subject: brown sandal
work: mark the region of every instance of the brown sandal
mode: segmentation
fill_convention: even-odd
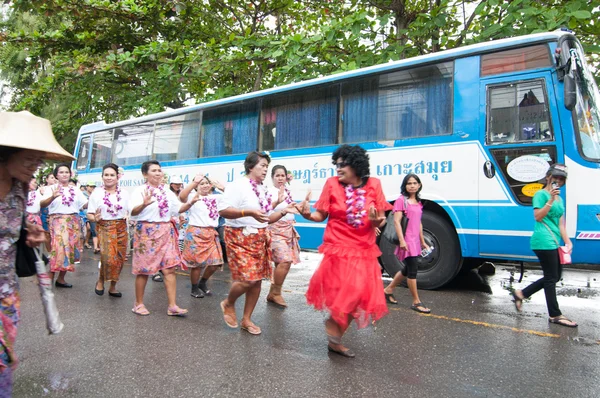
[[[562,315],[555,317],[550,317],[548,322],[552,323],[567,327],[569,327],[573,328],[578,327],[578,324],[573,321],[572,321],[563,315]]]
[[[227,311],[225,304],[225,300],[223,300],[220,304],[223,314],[224,320],[228,327],[232,328],[236,328],[238,327],[237,318],[236,320],[235,310],[233,310],[233,314],[231,314],[231,311]]]

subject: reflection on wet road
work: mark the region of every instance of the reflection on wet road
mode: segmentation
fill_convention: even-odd
[[[86,258],[76,273],[67,277],[75,288],[56,291],[57,300],[65,328],[61,335],[47,336],[37,288],[32,279],[21,280],[23,303],[17,350],[21,362],[15,374],[15,397],[94,397],[98,396],[157,397],[213,396],[310,397],[318,396],[371,397],[404,396],[413,397],[441,397],[596,396],[600,364],[600,272],[566,271],[558,287],[559,303],[564,313],[579,323],[579,329],[570,329],[548,323],[544,295],[541,291],[523,304],[523,313],[516,313],[509,292],[541,277],[541,271],[527,268],[520,284],[518,270],[500,266],[492,276],[483,276],[476,272],[467,272],[444,290],[420,292],[421,300],[433,310],[429,316],[409,310],[411,300],[407,288],[398,288],[395,293],[400,305],[390,307],[390,314],[373,327],[357,331],[353,326],[344,339],[357,354],[357,359],[351,360],[327,354],[323,323],[325,316],[306,306],[303,295],[320,257],[316,254],[302,253],[303,263],[293,268],[284,287],[284,294],[290,306],[286,311],[265,304],[267,281],[253,319],[264,331],[259,337],[225,327],[218,303],[228,291],[229,271],[217,273],[212,284],[214,296],[201,299],[190,298],[188,278],[178,274],[178,304],[191,310],[187,319],[174,319],[166,315],[166,298],[163,283],[149,282],[146,296],[150,317],[138,317],[131,313],[133,298],[133,278],[127,265],[120,283],[123,299],[94,295],[97,259]],[[241,315],[241,301],[236,312]]]

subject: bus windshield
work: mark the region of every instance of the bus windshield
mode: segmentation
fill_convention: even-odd
[[[575,109],[574,109],[577,121],[578,132],[579,136],[577,140],[580,153],[586,158],[593,161],[600,161],[600,94],[594,78],[585,60],[585,56],[581,47],[578,42],[577,47],[571,49],[572,54],[577,62],[577,100]]]

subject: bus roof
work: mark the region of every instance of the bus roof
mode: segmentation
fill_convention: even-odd
[[[505,49],[540,43],[556,41],[562,36],[574,34],[566,31],[557,30],[553,32],[548,32],[490,41],[470,45],[400,60],[321,77],[249,93],[228,97],[199,104],[130,119],[123,121],[107,124],[103,121],[97,122],[82,126],[79,132],[80,135],[113,128],[181,115],[187,113],[246,100],[258,98],[273,94],[309,87],[372,74],[376,74],[392,70],[407,68],[412,66],[455,59]]]

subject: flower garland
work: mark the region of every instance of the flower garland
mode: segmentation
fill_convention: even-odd
[[[260,186],[263,187],[264,199],[258,189],[259,183],[253,180],[254,179],[249,179],[250,183],[255,194],[259,201],[260,208],[263,212],[268,213],[272,210],[272,203],[271,196],[264,188],[263,184],[261,182]]]
[[[364,210],[365,202],[365,194],[367,192],[363,189],[356,189],[350,184],[345,187],[346,203],[347,207],[346,211],[347,223],[355,228],[358,228],[364,225],[363,219],[367,212]],[[356,197],[354,194],[356,191]]]
[[[105,193],[103,198],[103,202],[106,206],[106,211],[114,217],[117,217],[119,211],[123,209],[124,208],[120,205],[121,197],[121,191],[118,185],[117,184],[116,191],[116,202],[115,206],[110,200],[110,196],[111,194],[105,189]]]
[[[288,205],[289,204],[293,203],[293,201],[290,190],[286,187],[285,188],[285,195],[286,193],[285,201]]]
[[[160,195],[156,193],[156,189],[148,184],[146,184],[147,188],[151,195],[156,198],[158,204],[160,217],[162,218],[166,216],[169,210],[169,204],[165,190],[163,185],[161,184],[158,189],[160,191]]]
[[[65,206],[69,207],[73,204],[75,197],[75,191],[73,187],[74,186],[70,186],[68,190],[69,192],[69,197],[66,196],[64,187],[60,187],[62,194],[62,204]]]
[[[213,220],[214,220],[218,219],[219,215],[217,210],[216,199],[214,198],[210,198],[204,197],[200,200],[204,202],[209,212],[209,217]]]
[[[30,193],[29,191],[28,199],[26,205],[28,207],[30,207],[34,205],[36,197],[36,191],[31,191]]]

